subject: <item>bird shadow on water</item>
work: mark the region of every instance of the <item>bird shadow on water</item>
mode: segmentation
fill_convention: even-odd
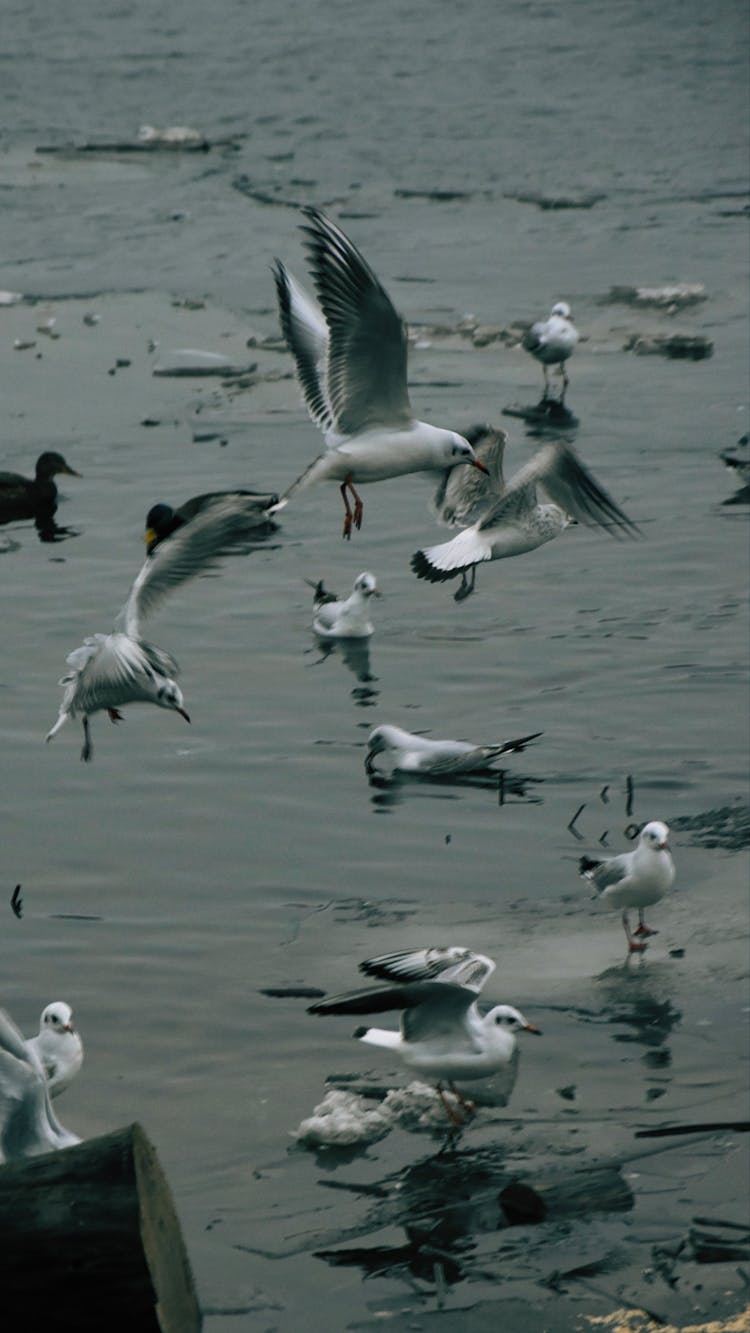
[[[324,640],[316,637],[316,647],[320,655],[309,665],[314,667],[320,665],[331,657],[338,656],[360,684],[352,690],[352,696],[359,707],[375,707],[380,691],[374,687],[378,679],[371,671],[369,641],[365,639],[350,639]],[[308,652],[316,651],[311,648]]]
[[[372,791],[371,801],[376,811],[382,812],[401,804],[409,796],[435,798],[445,800],[460,800],[468,789],[496,792],[498,807],[510,803],[541,804],[544,798],[535,790],[545,779],[512,773],[508,770],[489,770],[469,774],[440,776],[405,773],[394,771],[389,774],[374,771],[367,776]]]

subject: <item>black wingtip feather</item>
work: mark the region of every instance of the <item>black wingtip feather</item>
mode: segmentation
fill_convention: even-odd
[[[410,566],[417,577],[433,583],[441,583],[457,577],[471,566],[447,570],[440,570],[431,565],[424,551],[419,550],[411,557]]]
[[[601,860],[589,857],[584,855],[579,859],[579,870],[582,875],[586,874],[594,870],[602,864]]]

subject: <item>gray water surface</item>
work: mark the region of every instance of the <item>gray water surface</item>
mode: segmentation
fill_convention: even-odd
[[[624,969],[620,921],[592,903],[575,864],[582,851],[622,850],[629,822],[701,815],[747,800],[747,509],[722,507],[734,484],[717,457],[747,431],[746,14],[735,3],[517,4],[240,4],[6,5],[0,158],[5,243],[0,285],[32,299],[0,311],[4,438],[0,467],[30,472],[41,449],[59,447],[83,479],[65,478],[56,522],[75,531],[43,544],[29,522],[1,528],[5,639],[1,675],[6,899],[21,881],[26,909],[2,931],[3,1003],[28,1033],[48,999],[71,1002],[87,1047],[85,1069],[57,1109],[82,1137],[141,1120],[169,1174],[211,1333],[240,1329],[449,1328],[578,1329],[583,1315],[639,1305],[674,1320],[731,1314],[744,1303],[735,1265],[685,1266],[676,1285],[646,1277],[655,1245],[679,1242],[698,1213],[741,1219],[742,1140],[712,1135],[623,1169],[636,1202],[628,1215],[593,1215],[559,1230],[489,1232],[467,1219],[461,1280],[447,1283],[394,1260],[363,1282],[366,1266],[316,1258],[335,1243],[399,1248],[410,1228],[404,1217],[372,1220],[361,1197],[320,1182],[379,1183],[431,1156],[440,1141],[401,1131],[347,1162],[293,1148],[291,1134],[322,1097],[327,1074],[356,1074],[390,1086],[403,1074],[352,1041],[350,1021],[307,1017],[304,999],[270,999],[267,987],[353,988],[359,959],[406,945],[463,942],[498,959],[488,998],[516,1003],[546,1034],[524,1048],[511,1106],[468,1130],[459,1148],[534,1168],[633,1158],[636,1127],[746,1118],[746,853],[675,831],[676,892],[650,914],[660,931],[642,965]],[[283,490],[319,450],[284,353],[261,344],[278,333],[270,266],[275,254],[305,277],[296,206],[312,201],[343,223],[413,327],[531,320],[566,298],[583,336],[570,367],[577,450],[644,534],[631,543],[576,527],[532,555],[480,569],[476,594],[462,604],[409,572],[411,552],[442,538],[428,510],[429,484],[415,477],[366,488],[364,530],[344,544],[337,489],[321,486],[295,496],[274,536],[175,594],[147,632],[178,659],[191,725],[164,711],[130,708],[118,728],[95,716],[93,764],[79,764],[80,727],[73,722],[46,748],[67,653],[88,634],[109,629],[142,559],[142,524],[148,506],[235,484]],[[507,426],[511,468],[534,444],[502,407],[537,400],[542,372],[521,350],[426,332],[409,360],[416,414],[461,430],[482,419]],[[494,785],[369,784],[362,765],[369,728],[383,722],[479,741],[545,733],[509,770],[520,783],[501,806]],[[365,665],[312,642],[310,577],[344,591],[362,569],[374,570],[384,594]],[[152,377],[151,339],[163,349],[195,346],[258,365],[253,386]],[[201,153],[36,152],[89,142],[132,141],[140,124],[193,126],[223,145]],[[603,302],[613,284],[658,286],[703,283],[706,301],[673,316]],[[696,363],[624,352],[629,335],[674,332],[710,338],[714,356]],[[545,1279],[591,1261],[597,1275],[552,1290]],[[522,195],[584,204],[543,209]],[[54,317],[57,340],[36,331]]]

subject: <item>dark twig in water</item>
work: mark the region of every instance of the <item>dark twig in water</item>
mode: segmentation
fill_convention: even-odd
[[[633,811],[634,788],[632,776],[628,775],[626,779],[626,815],[628,818],[632,817]]]
[[[501,769],[498,773],[498,803],[500,806],[504,806],[505,796],[505,770]]]
[[[606,804],[609,800],[608,795],[609,787],[609,783],[602,788],[600,794],[600,798],[602,802]]]
[[[17,919],[21,919],[23,912],[23,901],[21,895],[21,884],[17,884],[14,889],[13,893],[10,900],[10,904],[13,912]]]
[[[607,841],[609,830],[605,830],[602,834],[598,840],[599,844],[603,846],[607,846]]]
[[[662,1137],[676,1135],[685,1135],[696,1132],[722,1132],[728,1130],[732,1130],[736,1132],[750,1132],[750,1121],[719,1121],[715,1122],[700,1122],[693,1124],[661,1127],[635,1131],[636,1138]]]
[[[584,840],[583,836],[575,827],[576,822],[585,808],[585,802],[579,806],[579,807],[567,826],[568,830],[579,840]]]

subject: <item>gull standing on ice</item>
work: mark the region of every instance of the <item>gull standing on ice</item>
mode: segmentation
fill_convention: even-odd
[[[83,1060],[83,1047],[81,1039],[72,1022],[73,1014],[69,1005],[61,1000],[47,1004],[41,1015],[38,1035],[27,1040],[26,1046],[34,1051],[46,1074],[50,1096],[54,1098],[67,1088],[82,1066]]]
[[[321,580],[315,586],[313,629],[318,636],[325,639],[348,638],[364,638],[372,635],[374,628],[369,618],[369,605],[371,597],[381,597],[374,574],[363,572],[355,580],[352,593],[345,599],[338,599],[335,594],[327,593]]]
[[[453,1123],[461,1123],[446,1099],[443,1086],[446,1082],[468,1116],[474,1108],[454,1086],[456,1080],[463,1082],[488,1078],[510,1063],[516,1050],[516,1032],[540,1033],[518,1010],[508,1005],[496,1005],[482,1016],[477,1005],[479,993],[496,966],[492,959],[456,946],[394,953],[367,960],[359,966],[365,972],[400,984],[353,992],[317,1002],[307,1010],[314,1014],[367,1014],[401,1010],[400,1031],[360,1027],[353,1035],[363,1042],[394,1051],[415,1074],[435,1081],[443,1104]]]
[[[547,320],[535,322],[522,338],[522,346],[542,364],[544,375],[544,393],[542,401],[547,401],[549,393],[548,367],[558,365],[562,376],[563,386],[559,401],[563,404],[569,382],[564,363],[572,354],[578,341],[579,335],[571,319],[571,310],[567,303],[561,301],[554,305]]]
[[[365,767],[368,774],[378,771],[372,760],[378,755],[384,754],[392,770],[436,777],[466,774],[488,769],[498,758],[509,753],[522,752],[530,742],[541,736],[541,732],[506,742],[480,745],[458,740],[432,740],[389,724],[383,724],[373,730],[368,739],[368,749],[365,759]]]
[[[217,556],[244,533],[242,506],[237,500],[223,500],[207,508],[188,524],[178,529],[146,558],[111,633],[90,636],[66,658],[73,671],[60,680],[64,690],[58,719],[46,737],[49,742],[69,718],[81,714],[85,739],[80,759],[88,762],[93,755],[88,716],[105,708],[113,722],[121,721],[120,707],[133,702],[144,702],[177,712],[190,723],[181,691],[174,678],[180,670],[171,655],[140,637],[140,623],[173,588],[211,567]]]
[[[7,1013],[0,1009],[0,1163],[40,1154],[74,1145],[81,1141],[61,1125],[51,1107],[48,1085],[44,1070],[33,1046],[28,1045]]]
[[[338,481],[345,508],[344,537],[350,538],[352,526],[361,528],[363,504],[355,486],[415,472],[450,469],[460,463],[484,469],[464,436],[414,419],[407,389],[407,329],[379,281],[345,233],[317,209],[302,209],[307,221],[302,228],[319,306],[307,295],[278,259],[274,271],[283,334],[294,358],[305,402],[313,422],[324,432],[326,449],[288,489],[277,507],[282,507],[296,490],[322,480]]]
[[[632,522],[579,459],[572,447],[562,442],[547,443],[504,484],[502,465],[506,434],[486,427],[487,437],[477,445],[477,455],[484,458],[488,476],[464,491],[460,478],[449,477],[448,485],[437,492],[436,502],[441,518],[455,526],[470,522],[451,541],[415,552],[410,565],[419,578],[438,583],[462,575],[462,583],[454,598],[461,601],[474,590],[477,564],[523,554],[558,536],[575,520],[592,527],[602,527],[614,536],[638,536],[638,526]],[[550,504],[537,501],[537,486],[550,495]]]
[[[658,932],[649,928],[644,922],[644,909],[662,899],[671,889],[675,876],[675,869],[668,843],[669,827],[661,821],[650,821],[642,828],[637,847],[632,851],[601,860],[585,856],[581,858],[579,865],[581,875],[592,882],[606,905],[622,909],[622,921],[628,942],[629,952],[642,952],[647,948],[646,939]],[[640,924],[631,935],[628,915],[629,908],[638,908]]]

